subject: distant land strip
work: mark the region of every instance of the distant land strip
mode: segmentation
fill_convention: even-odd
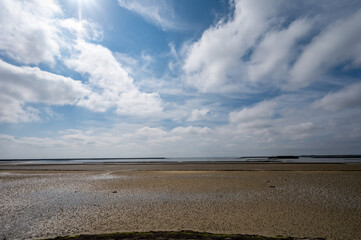
[[[42,158],[36,159],[38,158],[24,159],[19,158],[9,159],[0,159],[0,161],[55,161],[74,160],[149,160],[158,160],[168,159],[164,157],[149,157],[131,158],[133,157],[127,158],[123,158],[123,157],[121,158]]]
[[[176,157],[172,158],[162,157],[123,157],[101,158],[91,158],[93,157],[85,158],[28,158],[30,159],[24,158],[14,158],[0,159],[0,161],[56,161],[79,160],[134,160],[155,160],[178,159],[216,159],[220,159],[224,158],[228,159],[266,159],[271,160],[284,159],[288,159],[311,158],[361,158],[361,155],[280,155],[278,156],[253,156],[231,157]]]
[[[278,156],[244,156],[239,158],[242,159],[281,159],[289,159],[308,158],[361,158],[361,155],[280,155]]]

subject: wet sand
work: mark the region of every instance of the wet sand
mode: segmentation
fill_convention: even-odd
[[[119,232],[130,231],[154,231],[189,230],[219,233],[254,234],[269,236],[320,237],[328,239],[359,239],[361,235],[361,164],[285,164],[263,163],[155,163],[149,164],[140,163],[136,164],[93,164],[71,165],[18,165],[0,164],[0,238],[14,239],[27,238],[41,238],[84,233]]]

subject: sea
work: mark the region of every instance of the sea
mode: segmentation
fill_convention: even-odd
[[[210,162],[230,162],[261,163],[361,163],[361,156],[358,155],[354,156],[346,156],[341,157],[335,156],[304,156],[296,157],[278,156],[244,157],[198,157],[176,158],[162,158],[164,157],[156,158],[67,158],[45,159],[0,159],[0,164],[20,164],[24,165],[43,164],[96,164],[127,163],[175,163]]]

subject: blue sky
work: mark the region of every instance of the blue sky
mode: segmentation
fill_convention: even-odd
[[[302,154],[361,154],[361,1],[322,1],[248,0],[244,1],[186,0],[179,1],[163,0],[134,1],[124,0],[112,1],[80,0],[46,1],[34,0],[24,1],[2,0],[0,7],[0,158],[116,157],[192,157]]]

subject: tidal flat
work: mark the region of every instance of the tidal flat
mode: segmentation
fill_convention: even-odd
[[[243,234],[269,236],[316,237],[330,239],[357,239],[361,237],[361,164],[298,164],[276,163],[145,163],[123,164],[82,164],[76,165],[58,164],[22,165],[0,164],[0,237],[8,239],[31,239],[84,234],[93,234],[117,232],[179,231],[186,230],[227,234]]]

